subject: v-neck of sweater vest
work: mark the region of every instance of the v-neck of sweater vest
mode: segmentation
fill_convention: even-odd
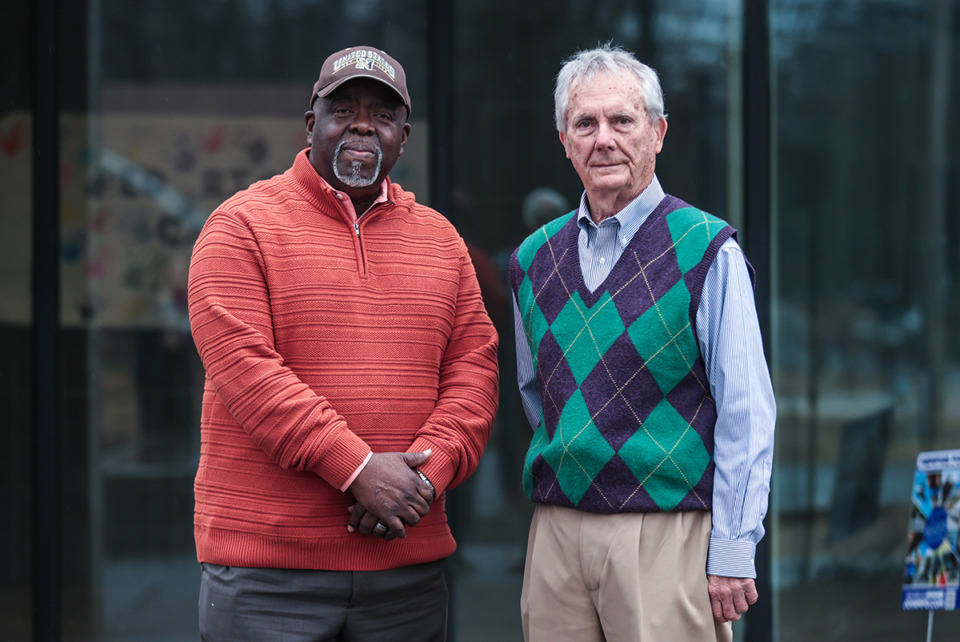
[[[682,200],[666,194],[651,214],[646,218],[625,248],[609,273],[592,292],[587,286],[579,262],[579,237],[580,229],[577,217],[573,216],[566,226],[564,233],[563,245],[566,249],[563,261],[572,261],[576,263],[576,270],[570,270],[577,275],[576,291],[586,306],[592,307],[608,292],[613,292],[621,286],[630,278],[636,278],[636,270],[628,267],[625,259],[635,256],[643,260],[644,256],[644,239],[651,228],[668,213],[686,204]]]

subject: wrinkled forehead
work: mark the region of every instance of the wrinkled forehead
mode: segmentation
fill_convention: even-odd
[[[572,82],[569,89],[567,112],[571,117],[578,111],[586,110],[593,111],[597,109],[618,107],[625,109],[646,111],[643,95],[639,83],[634,74],[627,72],[602,71],[579,77]]]

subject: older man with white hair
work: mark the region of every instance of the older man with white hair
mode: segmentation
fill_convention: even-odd
[[[585,188],[578,209],[541,226],[514,252],[510,267],[517,331],[518,377],[525,410],[534,431],[523,469],[524,488],[536,505],[530,531],[521,605],[526,640],[685,640],[731,640],[731,624],[756,601],[754,552],[763,534],[773,450],[775,403],[763,352],[752,287],[753,274],[728,224],[664,192],[655,174],[656,157],[663,147],[667,126],[658,74],[626,51],[608,45],[573,55],[558,74],[555,95],[558,136]]]

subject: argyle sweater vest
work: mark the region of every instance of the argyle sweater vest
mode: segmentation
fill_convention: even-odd
[[[542,413],[524,462],[523,486],[533,502],[565,506],[592,512],[703,510],[711,508],[713,480],[713,433],[717,415],[695,333],[695,318],[706,274],[722,244],[735,231],[723,221],[668,195],[641,226],[605,281],[592,293],[585,286],[579,261],[576,211],[550,222],[526,239],[511,257],[510,274],[542,398]]]

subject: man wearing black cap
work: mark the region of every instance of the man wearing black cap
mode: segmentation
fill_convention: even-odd
[[[410,133],[410,101],[402,66],[385,52],[369,47],[352,47],[330,56],[324,63],[305,115],[307,147],[284,174],[254,185],[227,200],[211,215],[194,248],[189,285],[191,328],[208,376],[203,403],[201,459],[195,485],[195,536],[201,569],[200,624],[204,640],[443,640],[448,600],[441,563],[456,548],[444,513],[444,491],[464,481],[475,470],[487,442],[497,402],[497,336],[483,305],[475,273],[462,238],[442,215],[422,205],[388,177]]]

